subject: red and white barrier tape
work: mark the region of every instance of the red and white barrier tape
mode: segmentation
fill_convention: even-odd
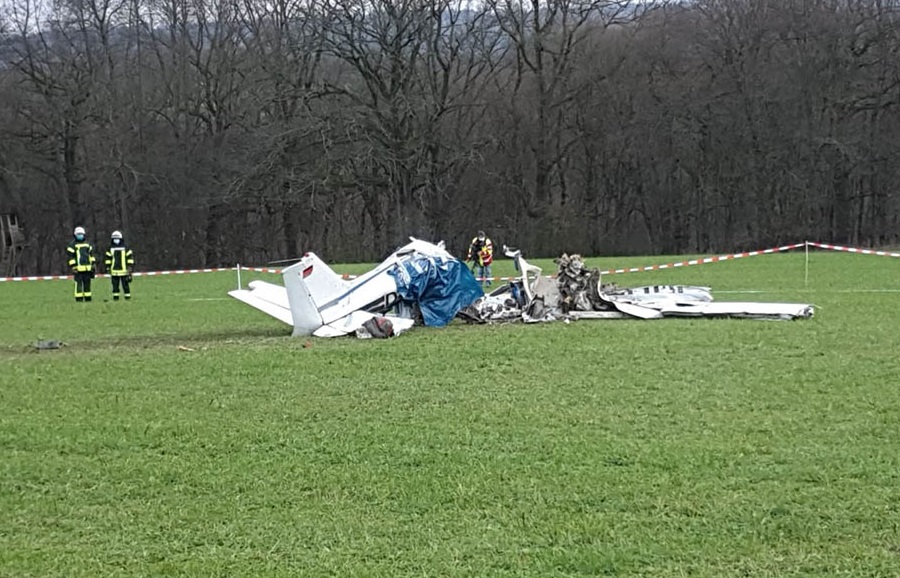
[[[239,271],[247,271],[267,273],[279,274],[283,273],[281,269],[277,269],[261,267],[247,267],[241,266]],[[349,280],[354,279],[358,277],[358,275],[340,274],[340,277],[345,280]]]
[[[249,271],[267,273],[281,274],[283,270],[260,267],[247,267],[241,266],[240,271]],[[517,276],[515,277],[491,277],[490,281],[511,281],[521,279]],[[345,274],[340,274],[340,277],[344,280],[351,280],[356,279],[359,275]],[[479,281],[487,280],[489,278],[478,277],[474,277]]]
[[[133,273],[133,277],[154,276],[179,275],[197,273],[232,271],[236,268],[210,268],[198,269],[137,272]],[[30,276],[8,277],[0,277],[0,282],[13,281],[28,281],[51,280],[73,280],[73,275],[60,275],[56,276]],[[109,277],[109,274],[96,274],[96,278],[100,278]]]
[[[711,263],[748,257],[766,254],[770,254],[792,250],[804,247],[807,243],[797,243],[763,250],[721,255],[698,259],[655,265],[631,268],[611,269],[600,271],[602,275],[637,272],[655,271],[681,267]],[[518,280],[520,277],[494,277],[490,280],[498,280],[505,281]],[[557,275],[551,275],[547,278],[555,278]],[[480,282],[485,278],[476,277]]]
[[[206,268],[200,269],[178,270],[147,272],[137,272],[132,275],[136,276],[151,276],[172,275],[176,275],[196,273],[222,272],[227,271],[234,271],[235,267],[230,267],[226,268]],[[104,277],[109,276],[104,273]]]
[[[748,257],[787,251],[805,247],[807,243],[798,243],[762,250],[722,255],[684,261],[657,265],[601,271],[601,274],[612,274],[636,272],[654,271],[696,265],[705,264]]]
[[[823,249],[838,251],[870,255],[885,256],[900,258],[900,253],[894,252],[879,251],[868,249],[862,249],[837,245],[833,245],[815,242],[808,242],[807,245],[811,247],[815,247]]]
[[[249,271],[266,273],[281,274],[283,270],[279,269],[260,267],[251,267],[239,266],[240,271]],[[236,267],[231,269],[234,270],[239,269]]]
[[[603,275],[637,272],[655,271],[717,262],[793,250],[807,246],[830,250],[871,255],[895,257],[900,258],[900,253],[857,248],[814,242],[803,242],[762,250],[722,255],[663,264],[629,268],[613,269],[601,271]],[[280,274],[283,270],[274,268],[258,267],[242,267],[211,268],[141,272],[134,273],[134,277],[176,275],[240,270],[245,271]],[[70,275],[58,276],[36,276],[0,277],[0,282],[15,281],[70,280],[74,278]],[[520,279],[519,277],[492,277],[491,281],[508,281]],[[342,274],[342,279],[349,280],[356,279],[357,275]],[[108,277],[108,274],[98,274],[97,277]],[[480,282],[487,279],[476,277]]]

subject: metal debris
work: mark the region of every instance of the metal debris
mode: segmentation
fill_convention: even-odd
[[[555,260],[557,273],[554,280],[548,279],[539,268],[527,262],[519,250],[504,246],[504,253],[514,260],[521,277],[483,297],[460,313],[461,318],[471,322],[486,323],[513,321],[537,322],[559,320],[628,318],[655,319],[672,316],[739,317],[762,319],[790,319],[812,317],[814,310],[813,305],[786,303],[730,302],[714,302],[710,288],[685,285],[663,285],[620,288],[613,284],[603,284],[599,268],[589,269],[579,254],[564,254]]]

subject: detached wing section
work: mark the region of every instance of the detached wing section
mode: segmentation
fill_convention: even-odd
[[[631,294],[608,295],[603,297],[617,310],[631,316],[646,319],[656,319],[666,317],[729,317],[778,320],[784,320],[813,317],[814,313],[814,306],[810,304],[766,302],[717,302],[709,300],[678,297],[675,292],[668,296],[651,299],[634,299]],[[645,293],[634,293],[639,296]]]
[[[236,299],[249,305],[289,325],[294,325],[287,292],[284,287],[257,280],[249,283],[249,288],[230,291],[228,294]]]
[[[683,304],[677,304],[661,307],[660,310],[663,316],[693,317],[697,316],[710,317],[730,317],[779,320],[786,320],[812,317],[814,313],[814,305],[808,304],[765,302],[711,302],[691,305]]]

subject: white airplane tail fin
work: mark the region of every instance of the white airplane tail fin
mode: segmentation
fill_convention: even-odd
[[[297,263],[283,270],[283,277],[293,319],[294,335],[309,335],[325,323],[319,311],[332,301],[341,297],[348,289],[348,284],[318,257],[312,253],[308,253]]]

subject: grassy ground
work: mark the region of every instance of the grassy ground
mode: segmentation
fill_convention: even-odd
[[[287,327],[225,296],[235,279],[228,273],[136,279],[133,303],[109,302],[106,280],[99,280],[93,304],[74,304],[70,281],[0,283],[0,576],[778,576],[896,576],[900,567],[900,328],[900,262],[890,258],[814,253],[806,283],[802,251],[660,272],[609,276],[619,284],[688,283],[712,286],[719,299],[801,301],[819,305],[815,319],[792,322],[725,320],[602,321],[567,324],[419,328],[394,340],[311,340],[287,338]],[[591,259],[602,268],[652,264],[665,259]],[[39,338],[64,340],[67,347],[36,353],[29,345]],[[513,272],[505,260],[494,273]]]

